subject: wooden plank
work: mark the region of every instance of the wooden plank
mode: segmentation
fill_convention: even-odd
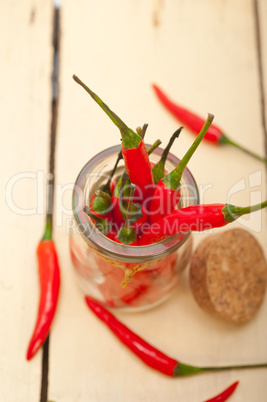
[[[266,51],[267,33],[266,23],[267,15],[267,3],[263,0],[255,0],[255,12],[257,15],[257,42],[258,48],[259,70],[259,84],[261,87],[261,105],[262,125],[262,129],[264,133],[265,137],[265,151],[267,155],[267,112],[266,108],[267,96],[267,77],[266,73],[267,69],[267,49]]]
[[[49,398],[60,401],[159,401],[166,400],[192,402],[207,399],[238,379],[242,382],[232,400],[239,401],[263,400],[266,393],[266,370],[221,373],[173,381],[147,368],[116,340],[100,322],[88,312],[73,276],[66,233],[70,217],[71,201],[71,188],[78,173],[87,160],[103,149],[119,142],[119,133],[89,97],[70,79],[73,73],[78,74],[131,128],[148,122],[147,142],[160,137],[165,145],[170,135],[179,125],[159,104],[151,89],[151,83],[156,82],[174,98],[201,114],[214,113],[218,124],[222,126],[232,138],[264,156],[263,138],[260,116],[257,55],[254,37],[254,23],[253,4],[251,0],[230,2],[193,1],[164,2],[158,1],[130,2],[79,2],[79,6],[66,0],[62,12],[61,95],[58,150],[57,241],[64,275],[58,316],[50,341],[50,361]],[[217,320],[201,312],[193,300],[185,274],[176,294],[166,303],[150,311],[133,315],[118,313],[119,317],[134,330],[170,355],[192,364],[206,365],[267,360],[266,340],[267,334],[266,319],[267,305],[266,300],[258,315],[246,326],[236,326]],[[244,205],[255,202],[266,194],[266,175],[263,165],[234,149],[223,147],[219,149],[203,143],[189,165],[199,184],[202,202],[228,202]],[[232,225],[250,230],[257,238],[266,252],[267,243],[265,213],[256,213],[248,219]],[[174,145],[173,152],[181,157],[193,140],[187,129]],[[196,234],[194,238],[196,246],[207,234]]]
[[[0,400],[14,402],[19,400],[38,401],[40,393],[41,367],[41,352],[30,362],[26,362],[26,350],[33,328],[38,305],[38,281],[35,248],[43,230],[44,222],[45,172],[47,168],[51,94],[50,87],[51,61],[51,3],[39,0],[26,0],[19,2],[2,2],[0,17],[1,36],[0,51],[1,64],[0,97],[2,145],[0,149],[1,179],[2,188],[6,188],[6,200],[2,196],[0,203],[1,213],[0,296],[1,310],[0,317],[1,325],[0,348]]]

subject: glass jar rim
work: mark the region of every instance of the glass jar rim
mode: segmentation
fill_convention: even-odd
[[[85,205],[84,194],[84,190],[90,174],[98,165],[107,158],[113,156],[116,158],[121,149],[121,145],[115,145],[100,152],[90,159],[83,167],[78,175],[74,185],[72,200],[73,213],[77,229],[88,245],[98,252],[107,257],[120,261],[129,262],[140,262],[153,261],[161,259],[175,251],[189,238],[190,232],[177,234],[166,238],[156,243],[143,246],[130,246],[118,243],[110,239],[97,230],[91,219],[82,211]],[[197,185],[195,180],[189,169],[185,168],[182,179],[194,189],[194,198],[190,204],[195,206],[199,201],[199,194]],[[175,166],[181,161],[174,155],[169,152],[167,160]],[[160,158],[163,152],[163,148],[158,148],[152,153]],[[146,144],[147,150],[152,145]]]

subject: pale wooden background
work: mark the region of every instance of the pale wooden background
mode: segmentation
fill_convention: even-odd
[[[267,370],[205,374],[185,379],[170,379],[148,368],[117,341],[109,331],[87,310],[80,290],[74,280],[68,247],[67,227],[71,214],[71,189],[78,172],[87,160],[103,149],[119,142],[119,132],[82,89],[75,84],[71,77],[74,72],[103,98],[132,128],[149,122],[147,137],[149,143],[160,136],[164,144],[179,124],[160,106],[151,89],[151,83],[156,82],[173,98],[203,115],[210,112],[215,114],[215,120],[232,138],[264,156],[265,141],[262,121],[254,4],[253,0],[220,0],[178,1],[156,0],[106,1],[64,0],[61,11],[60,95],[56,158],[55,240],[58,249],[62,273],[62,285],[58,309],[50,337],[49,358],[49,398],[55,402],[164,401],[200,402],[216,394],[238,379],[241,383],[230,401],[267,401]],[[38,0],[1,2],[0,24],[1,36],[0,48],[1,64],[0,96],[1,134],[1,185],[3,190],[1,199],[0,312],[0,401],[39,401],[40,393],[42,351],[30,362],[26,362],[25,355],[35,318],[39,291],[35,255],[35,247],[43,231],[44,219],[42,204],[45,197],[45,180],[49,148],[52,52],[51,44],[53,11],[51,3]],[[153,310],[137,314],[117,314],[125,323],[166,353],[188,363],[201,365],[262,362],[267,360],[267,299],[254,320],[242,326],[228,324],[207,315],[198,308],[189,290],[185,274],[179,288],[169,301]],[[199,184],[202,202],[228,202],[243,205],[266,198],[266,170],[262,164],[229,147],[219,149],[203,143],[189,166]],[[249,229],[267,252],[267,236],[266,213],[257,213],[232,225]],[[266,67],[267,63],[267,3],[261,0],[259,4],[265,92],[267,97]],[[192,134],[185,130],[172,152],[181,157],[193,140]],[[195,234],[195,246],[208,234]]]

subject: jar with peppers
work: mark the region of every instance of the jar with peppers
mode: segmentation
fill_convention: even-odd
[[[146,309],[154,306],[167,299],[178,285],[181,272],[186,266],[190,259],[192,248],[192,239],[190,233],[179,233],[153,244],[142,246],[129,246],[120,243],[102,233],[97,229],[92,219],[84,211],[84,207],[91,202],[97,189],[106,182],[122,147],[118,145],[105,150],[94,157],[83,167],[76,180],[73,193],[73,205],[74,223],[70,235],[70,251],[76,277],[84,293],[92,297],[106,307],[117,308],[130,311]],[[181,185],[180,207],[185,207],[199,203],[197,186],[191,172],[186,168],[183,173]],[[165,166],[166,172],[170,172],[178,165],[179,160],[169,152]],[[163,150],[158,148],[150,156],[150,161],[153,166],[160,160]],[[117,168],[111,186],[115,186],[116,180],[124,171],[125,167],[122,161]]]

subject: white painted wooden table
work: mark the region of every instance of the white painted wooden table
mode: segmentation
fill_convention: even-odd
[[[201,114],[213,113],[217,124],[223,127],[231,138],[264,156],[266,145],[263,96],[267,97],[267,29],[267,8],[265,0],[199,1],[179,0],[175,2],[158,0],[124,2],[117,0],[100,2],[64,0],[61,10],[60,88],[56,157],[56,181],[54,235],[58,250],[62,274],[62,285],[57,314],[50,333],[48,399],[56,402],[159,401],[200,402],[216,394],[238,379],[240,384],[230,401],[263,402],[267,400],[267,369],[206,374],[182,379],[170,379],[148,368],[125,348],[86,307],[80,290],[74,281],[69,252],[67,229],[71,213],[71,189],[81,167],[96,153],[119,142],[119,132],[84,91],[73,82],[72,73],[76,74],[103,98],[132,129],[148,122],[147,141],[160,137],[164,145],[179,123],[162,108],[152,92],[151,83],[156,82],[173,98]],[[26,362],[25,353],[36,315],[39,293],[35,249],[43,230],[45,217],[46,179],[50,132],[53,11],[52,4],[38,0],[2,2],[0,17],[1,41],[0,45],[1,65],[0,96],[1,134],[1,186],[0,323],[0,402],[39,401],[42,373],[42,350],[30,362]],[[244,325],[232,325],[211,317],[200,310],[192,297],[185,274],[179,288],[167,302],[150,311],[136,314],[116,314],[132,329],[169,355],[195,365],[267,362],[267,298],[254,320]],[[188,165],[199,185],[202,202],[229,202],[243,206],[266,198],[266,171],[264,165],[230,147],[215,148],[204,142]],[[234,223],[231,227],[243,227],[251,231],[267,253],[267,233],[266,212],[259,212]],[[181,157],[194,139],[186,129],[174,145],[173,152]],[[260,80],[256,30],[255,5],[259,7],[263,81]],[[208,234],[194,234],[195,247]]]

